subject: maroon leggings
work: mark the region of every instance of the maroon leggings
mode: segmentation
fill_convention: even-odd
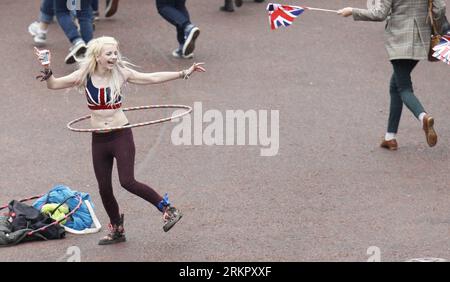
[[[112,180],[113,160],[115,157],[121,186],[130,192],[142,198],[151,203],[156,207],[162,201],[162,197],[158,193],[148,186],[136,181],[134,177],[135,148],[132,131],[129,128],[105,133],[92,133],[92,151],[94,171],[98,182],[100,195],[104,206],[112,224],[118,224],[120,221],[119,207],[113,193]]]

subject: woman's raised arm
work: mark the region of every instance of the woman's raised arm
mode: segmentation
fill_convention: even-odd
[[[194,63],[190,68],[182,71],[176,72],[165,72],[143,73],[134,70],[128,69],[127,81],[131,83],[138,84],[154,84],[161,83],[181,78],[187,79],[191,75],[195,72],[203,72],[207,71],[201,66],[205,63]]]
[[[38,58],[41,64],[44,68],[41,75],[37,76],[37,79],[41,78],[41,81],[46,81],[48,89],[61,89],[68,88],[76,86],[81,79],[81,71],[79,70],[75,71],[68,75],[58,78],[54,77],[52,71],[50,67],[51,58],[51,54],[49,50],[40,50],[35,47],[35,54]]]

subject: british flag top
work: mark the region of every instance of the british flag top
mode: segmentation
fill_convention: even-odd
[[[99,110],[116,109],[120,108],[122,104],[122,100],[121,95],[116,96],[114,102],[111,93],[111,87],[102,88],[104,87],[98,88],[93,84],[90,76],[88,76],[87,81],[85,88],[85,92],[89,109],[94,110]]]

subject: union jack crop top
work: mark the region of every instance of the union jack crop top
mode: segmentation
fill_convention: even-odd
[[[122,102],[121,95],[118,96],[112,104],[111,101],[111,87],[101,88],[96,88],[93,84],[89,75],[87,81],[85,88],[85,92],[89,109],[94,110],[117,109],[121,107]]]

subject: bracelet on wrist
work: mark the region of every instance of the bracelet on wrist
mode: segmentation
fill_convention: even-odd
[[[51,69],[50,68],[46,68],[42,71],[40,71],[41,73],[40,75],[36,76],[36,79],[40,79],[41,82],[44,81],[48,80],[52,75],[53,74]]]
[[[179,73],[182,73],[180,74],[180,78],[181,78],[185,80],[189,79],[190,77],[190,73],[189,75],[188,70],[183,70]]]

